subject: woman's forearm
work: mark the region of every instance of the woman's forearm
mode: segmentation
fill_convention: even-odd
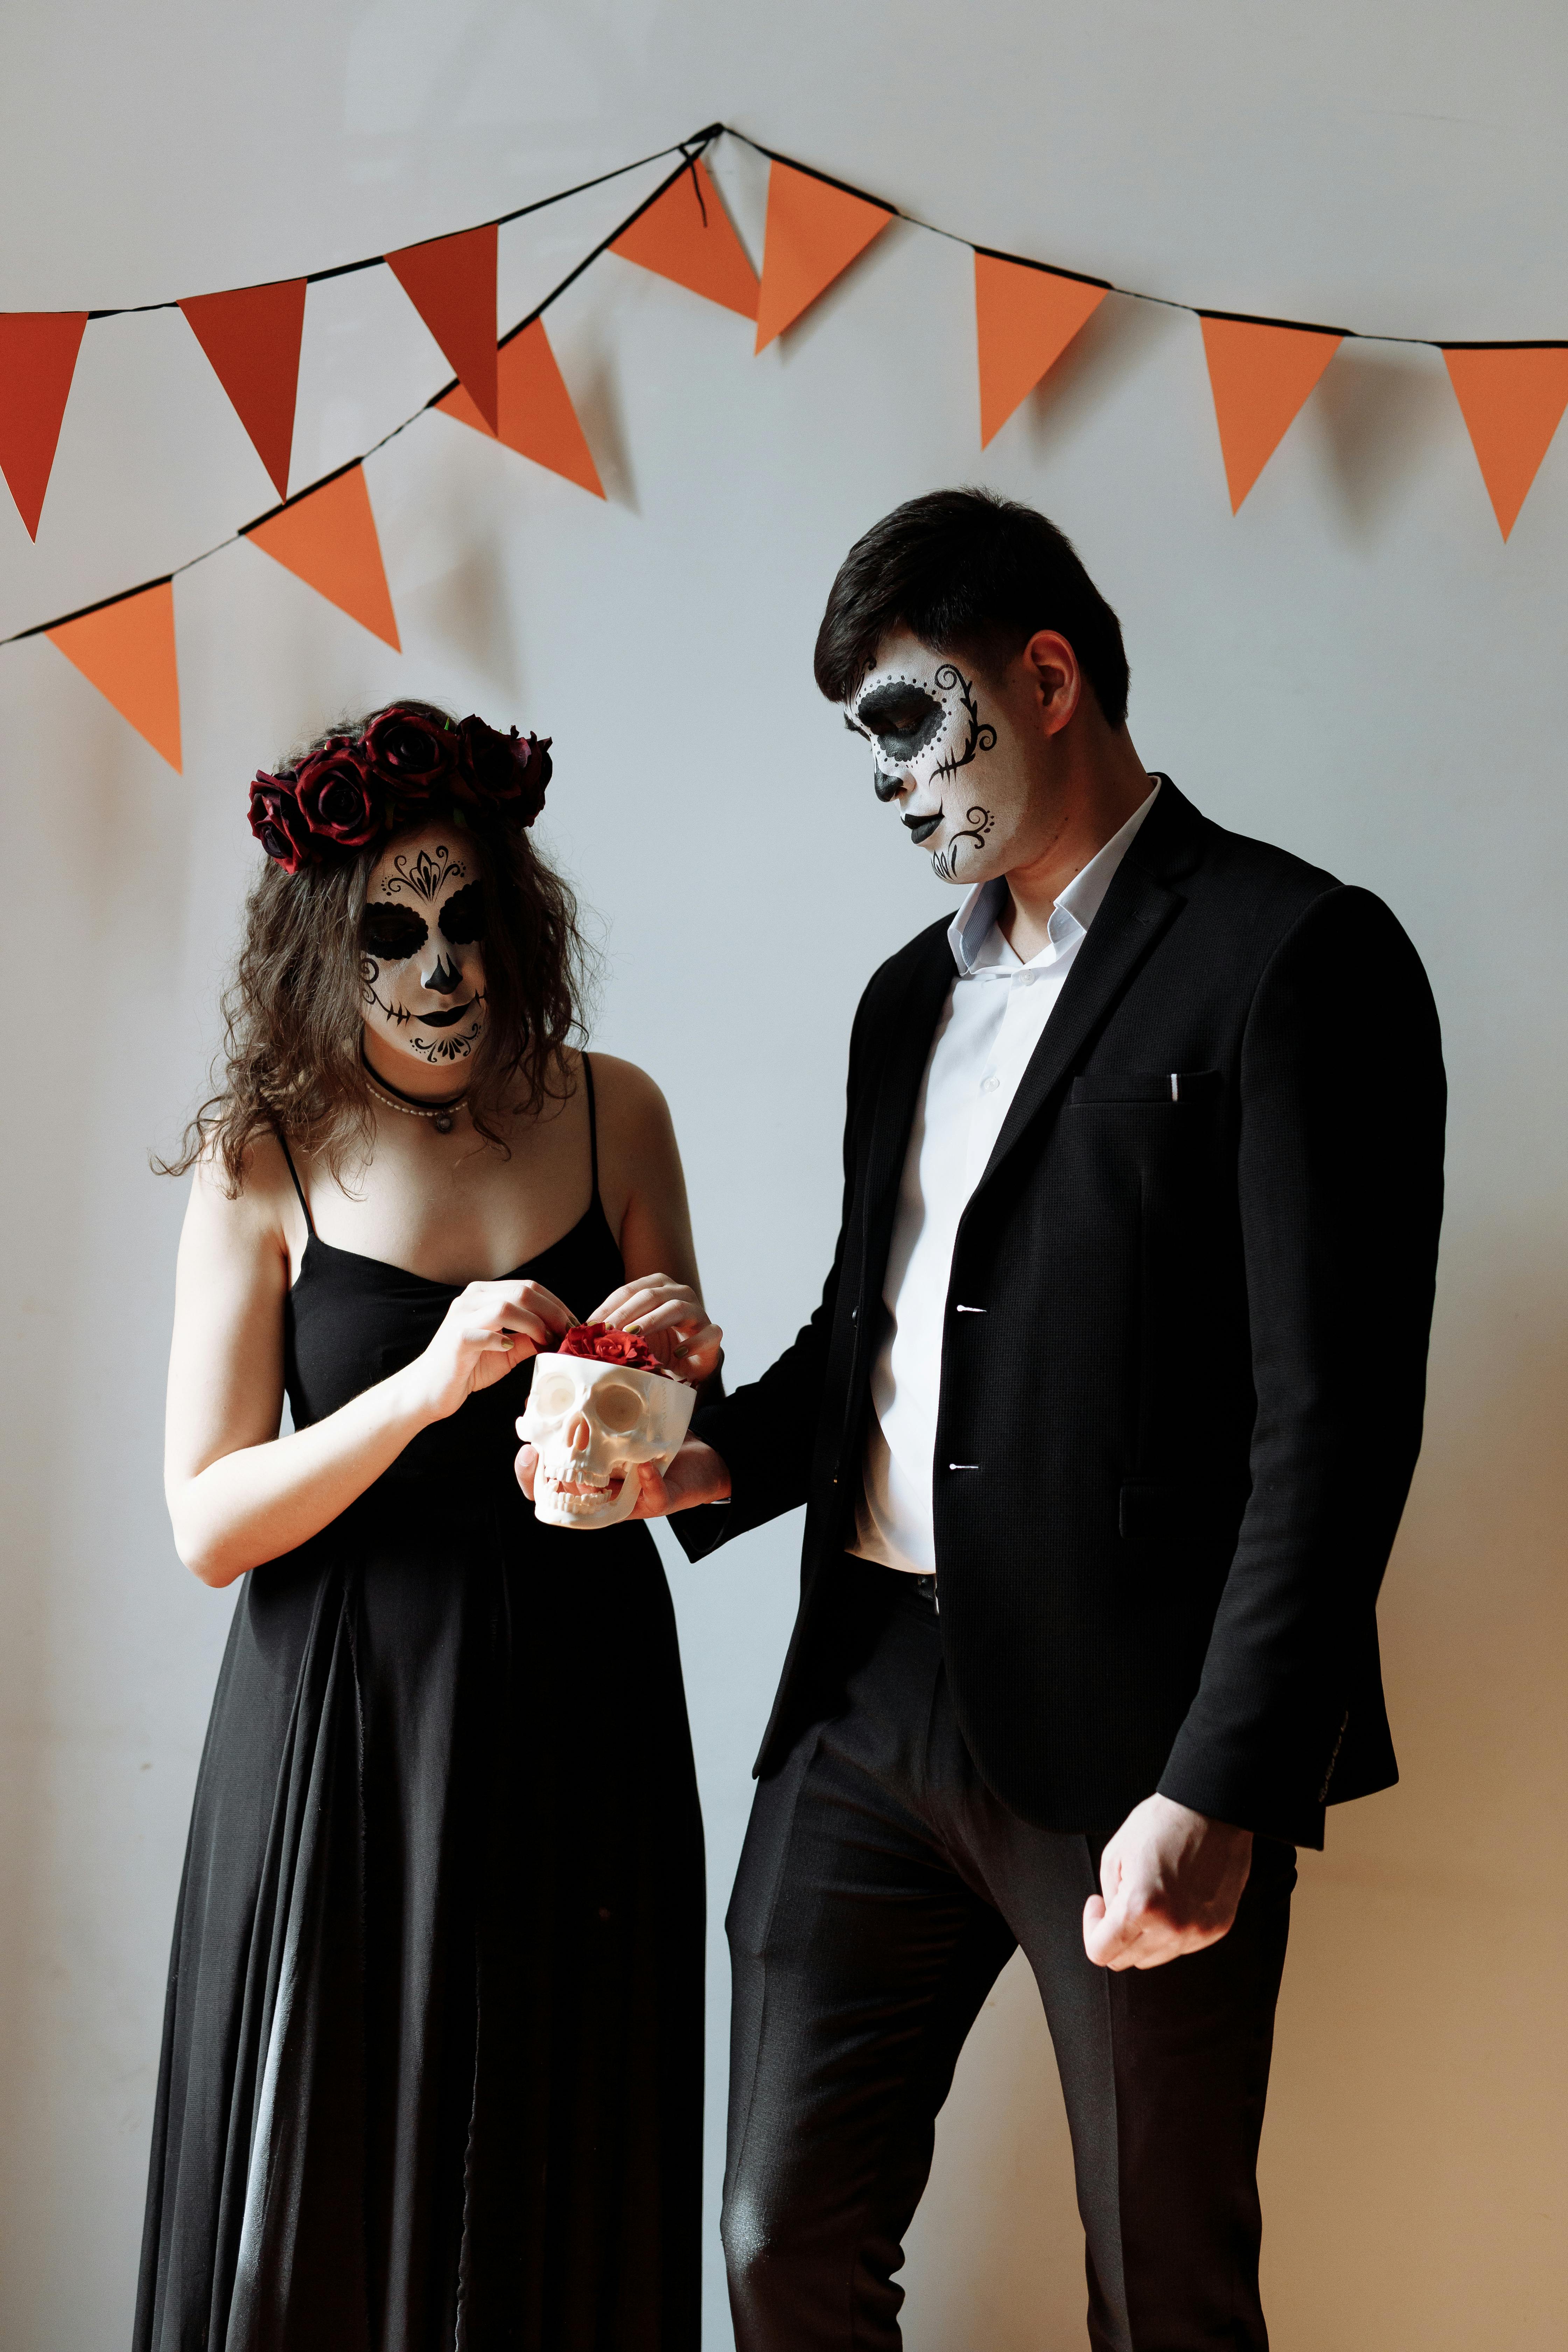
[[[367,1390],[330,1415],[305,1429],[221,1455],[193,1476],[165,1482],[176,1547],[184,1562],[205,1583],[219,1589],[257,1565],[279,1557],[308,1540],[343,1511],[393,1463],[415,1435],[438,1416],[411,1366]]]

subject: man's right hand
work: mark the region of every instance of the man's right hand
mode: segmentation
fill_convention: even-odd
[[[731,1491],[728,1466],[713,1448],[695,1438],[688,1437],[663,1475],[651,1464],[638,1465],[639,1496],[632,1518],[652,1518],[704,1504],[727,1500]],[[531,1503],[539,1458],[535,1447],[525,1442],[515,1460],[516,1476],[525,1495]],[[516,1425],[520,1436],[523,1426],[520,1418]]]

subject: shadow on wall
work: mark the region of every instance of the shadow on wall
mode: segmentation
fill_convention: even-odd
[[[1419,494],[1435,452],[1454,431],[1454,401],[1439,353],[1431,350],[1347,341],[1336,355],[1303,413],[1303,422],[1317,435],[1341,528],[1358,543],[1373,541],[1392,519]]]
[[[1404,1777],[1399,1789],[1331,1813],[1327,1853],[1304,1855],[1279,2018],[1263,2162],[1265,2294],[1275,2352],[1556,2351],[1568,2329],[1542,2283],[1562,2279],[1563,2217],[1548,2211],[1564,2108],[1562,1956],[1568,1935],[1560,1865],[1567,1607],[1559,1562],[1568,1505],[1568,1304],[1524,1280],[1486,1284],[1447,1272],[1436,1339],[1426,1445],[1380,1611],[1386,1680]],[[1016,1956],[973,2033],[939,2127],[931,2189],[909,2240],[907,2352],[1068,2352],[1085,2341],[1082,2259],[1065,2119],[1033,1980]],[[1497,1244],[1473,1234],[1449,1249],[1471,1273],[1499,1262]]]
[[[1105,404],[1121,396],[1139,373],[1181,347],[1183,333],[1195,325],[1184,313],[1110,293],[1024,403],[1022,413],[1031,457],[1037,465],[1046,465],[1070,448],[1075,436],[1089,425]],[[1219,467],[1216,444],[1213,462]]]
[[[524,700],[523,661],[512,612],[507,575],[492,537],[476,530],[471,552],[423,588],[404,595],[405,609],[427,640],[439,645],[454,658],[466,655],[502,695],[515,703]]]
[[[635,515],[641,512],[631,461],[624,391],[609,340],[607,323],[602,317],[582,320],[572,343],[574,401],[608,501]]]

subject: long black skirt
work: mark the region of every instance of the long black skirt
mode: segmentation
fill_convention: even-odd
[[[537,1525],[513,1487],[454,1517],[449,1503],[373,1494],[302,1551],[250,1573],[236,1611],[202,1762],[173,1948],[135,2335],[142,2352],[690,2352],[698,2345],[704,1892],[701,1833],[671,1601],[646,1528],[570,1534]]]

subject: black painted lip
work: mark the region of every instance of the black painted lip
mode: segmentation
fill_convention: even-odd
[[[902,822],[909,830],[911,840],[916,845],[921,845],[941,826],[943,815],[940,812],[932,816],[918,818],[903,817]]]
[[[419,1024],[441,1028],[446,1028],[456,1024],[471,1007],[475,1000],[471,999],[460,1006],[438,1012],[416,1015],[415,1019]]]

